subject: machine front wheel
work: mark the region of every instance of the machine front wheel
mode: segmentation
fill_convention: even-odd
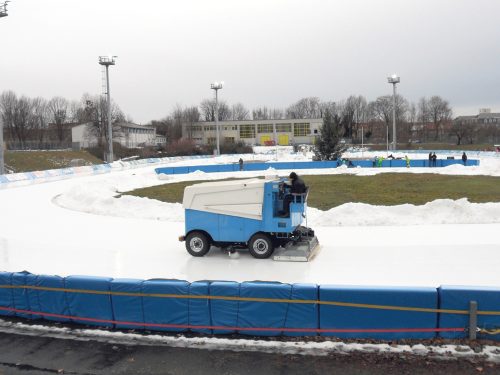
[[[185,240],[186,246],[187,251],[193,256],[197,257],[201,257],[205,255],[209,251],[210,247],[210,242],[206,235],[201,232],[196,231],[189,233]]]
[[[261,233],[257,233],[250,239],[249,244],[249,251],[253,257],[260,259],[264,259],[270,257],[274,250],[274,246],[272,241],[268,235]]]

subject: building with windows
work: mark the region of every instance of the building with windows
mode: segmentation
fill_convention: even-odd
[[[225,142],[243,142],[249,145],[273,145],[314,144],[316,139],[319,135],[319,128],[323,125],[323,120],[321,119],[293,119],[265,120],[241,120],[219,121],[220,137],[221,144]],[[190,124],[183,124],[182,129],[183,138],[188,139],[192,139],[197,144],[216,144],[216,127],[215,122],[198,122]]]
[[[127,148],[135,148],[151,146],[158,146],[158,142],[166,144],[166,137],[157,137],[156,130],[154,127],[148,126],[144,126],[131,123],[119,123],[117,124],[113,124],[113,141],[118,143]],[[92,128],[92,123],[86,123],[74,126],[71,128],[72,136],[72,140],[73,148],[77,149],[94,147],[99,143],[96,135]]]
[[[482,108],[477,115],[459,116],[454,119],[455,123],[466,124],[494,125],[500,125],[500,113],[492,113],[490,108]]]

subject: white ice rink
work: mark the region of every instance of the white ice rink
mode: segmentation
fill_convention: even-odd
[[[192,258],[177,239],[183,232],[183,211],[180,205],[127,196],[115,199],[117,192],[141,187],[190,179],[214,179],[229,176],[225,174],[206,174],[200,173],[161,180],[154,174],[154,167],[144,167],[104,175],[83,177],[0,189],[0,271],[28,271],[39,274],[88,275],[134,278],[172,278],[189,280],[230,280],[241,281],[258,280],[331,284],[404,286],[470,285],[500,286],[500,203],[473,204],[464,200],[454,201],[444,200],[417,207],[410,205],[383,207],[355,204],[344,205],[326,212],[310,209],[309,224],[315,229],[322,248],[315,259],[308,263],[291,263],[254,259],[245,251],[232,258],[214,247],[204,258]],[[480,167],[447,167],[435,172],[453,174],[479,174],[500,175],[500,158],[483,159]],[[338,169],[325,171],[331,173],[373,174],[383,171]],[[230,176],[249,177],[275,173],[274,171],[237,173]],[[408,172],[406,168],[391,171]],[[409,172],[419,173],[416,167]],[[307,173],[326,173],[314,170]]]

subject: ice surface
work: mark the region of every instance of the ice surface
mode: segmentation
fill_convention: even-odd
[[[105,175],[80,177],[51,182],[12,187],[0,190],[0,269],[10,271],[27,270],[34,273],[67,275],[74,274],[145,278],[177,278],[192,281],[204,279],[255,280],[361,285],[399,285],[436,286],[443,284],[500,286],[500,235],[500,203],[473,204],[465,200],[438,200],[422,206],[405,205],[385,207],[354,203],[346,204],[325,212],[310,208],[308,222],[319,238],[321,251],[311,263],[289,263],[254,259],[247,253],[241,253],[239,257],[231,257],[214,248],[203,258],[192,258],[177,239],[184,231],[182,208],[180,204],[170,204],[148,199],[126,196],[115,198],[122,192],[137,188],[181,181],[212,180],[229,177],[250,177],[276,174],[287,175],[289,171],[269,171],[178,175],[162,181],[154,172],[154,167],[147,167],[113,172]],[[483,156],[479,167],[464,167],[460,165],[444,168],[405,168],[377,169],[345,168],[303,171],[302,174],[347,173],[363,175],[391,172],[429,173],[500,176],[500,157]],[[168,165],[202,164],[237,162],[240,155],[203,160],[182,161]],[[311,156],[300,154],[287,155],[281,152],[280,160],[304,160]],[[271,155],[246,155],[246,159],[262,160],[273,159]],[[426,158],[426,155],[412,155],[411,158]],[[363,152],[365,157],[373,157],[374,153]]]

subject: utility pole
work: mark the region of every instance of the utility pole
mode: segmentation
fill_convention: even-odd
[[[392,150],[396,152],[397,146],[396,125],[396,84],[400,82],[400,77],[396,74],[391,75],[393,76],[388,77],[388,83],[392,84],[393,86],[393,112],[393,143]]]
[[[0,116],[0,175],[1,175],[5,174],[4,161],[4,150],[3,129],[3,119],[1,115]],[[5,1],[2,3],[0,3],[0,18],[8,16],[7,9],[7,5],[10,1]]]
[[[114,159],[113,154],[113,136],[112,132],[111,111],[111,99],[110,94],[109,71],[109,65],[115,65],[115,58],[118,56],[99,56],[99,64],[106,67],[106,83],[107,105],[107,116],[108,138],[108,151],[107,162],[112,163]]]
[[[215,116],[216,136],[217,156],[220,156],[220,136],[219,125],[218,120],[219,122],[218,105],[218,90],[223,88],[224,82],[215,82],[211,84],[211,90],[212,88],[215,92]]]

